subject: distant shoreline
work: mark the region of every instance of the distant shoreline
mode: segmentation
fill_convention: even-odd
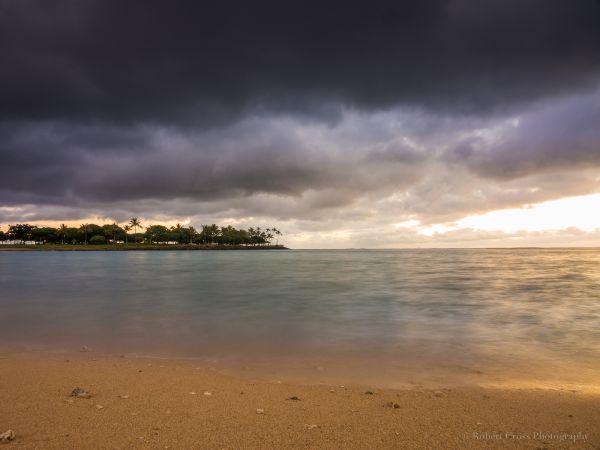
[[[258,245],[254,246],[234,245],[216,245],[194,244],[174,244],[170,245],[146,244],[111,244],[97,245],[89,244],[85,245],[73,244],[41,244],[37,245],[0,245],[0,251],[158,251],[181,250],[188,250],[192,251],[196,250],[288,250],[290,249],[282,245]]]

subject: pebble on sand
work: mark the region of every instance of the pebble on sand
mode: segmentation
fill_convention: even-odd
[[[74,397],[87,399],[91,398],[91,394],[87,391],[86,390],[79,387],[75,387],[72,391],[70,395]]]
[[[95,405],[97,409],[103,409],[104,407],[102,405],[98,404],[96,405]]]
[[[400,405],[397,403],[393,402],[389,402],[384,405],[387,407],[396,409],[400,408]]]
[[[129,399],[129,395],[119,395],[119,398],[124,399]]]
[[[298,401],[302,400],[297,396],[293,396],[288,398],[287,399],[287,400]]]
[[[13,430],[10,429],[0,434],[0,442],[4,443],[12,441],[15,439],[15,434]]]
[[[212,396],[212,393],[208,391],[205,391],[203,394],[203,395],[208,396]]]
[[[265,412],[265,410],[261,408],[257,408],[256,411],[257,414],[264,414]]]
[[[374,392],[370,391],[366,391],[365,394],[366,395],[374,395]]]
[[[192,391],[190,391],[189,394],[192,395],[196,395],[196,392]]]
[[[305,424],[304,427],[310,430],[312,429],[319,428],[319,426],[315,424]]]

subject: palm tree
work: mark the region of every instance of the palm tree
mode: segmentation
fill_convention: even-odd
[[[264,232],[262,231],[260,227],[256,227],[255,232],[255,239],[257,244],[261,244],[261,238],[263,238],[263,236]]]
[[[141,225],[141,221],[136,217],[132,217],[134,218],[131,218],[129,223],[130,225],[134,230],[134,241],[137,242],[137,227],[140,227]]]
[[[62,239],[61,243],[64,245],[65,243],[67,227],[64,223],[60,225],[59,230],[61,234]]]
[[[125,245],[129,244],[128,243],[128,234],[130,230],[131,232],[131,226],[127,225],[126,224],[123,228],[125,232]]]
[[[113,237],[113,244],[117,243],[116,242],[116,236],[118,228],[118,224],[115,222],[114,221],[112,225]]]
[[[87,244],[87,238],[89,227],[89,225],[87,224],[83,224],[80,226],[80,230],[84,232],[84,242],[86,246]]]
[[[194,227],[190,226],[189,228],[190,240],[190,244],[194,243],[193,242],[193,238],[196,233],[196,231]]]
[[[277,237],[276,244],[277,245],[279,245],[279,235],[280,237],[282,233],[277,229],[276,228],[272,228],[271,232]]]
[[[179,223],[175,224],[177,225],[171,227],[171,232],[175,233],[175,237],[178,244],[182,244],[185,243],[185,238],[182,225]]]
[[[265,238],[267,242],[268,245],[271,245],[271,240],[273,239],[274,235],[275,229],[271,230],[270,228],[267,228],[265,232]]]

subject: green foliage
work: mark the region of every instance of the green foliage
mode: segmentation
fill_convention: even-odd
[[[189,239],[186,237],[189,235],[189,231],[184,227],[180,224],[176,224],[175,226],[171,227],[170,232],[171,230],[171,235],[172,239],[171,240],[181,244],[186,243]]]
[[[65,239],[65,243],[70,243],[74,244],[79,242],[77,238],[78,238],[79,233],[78,229],[73,227],[69,227],[64,231]],[[62,235],[61,238],[62,240]]]
[[[162,225],[150,225],[146,230],[144,234],[144,238],[147,242],[152,243],[158,243],[167,242],[171,240],[171,235],[168,228]]]
[[[63,224],[58,228],[46,227],[38,227],[28,224],[22,224],[10,225],[7,233],[0,231],[0,240],[12,239],[23,241],[32,240],[40,243],[57,244],[93,244],[97,245],[118,242],[127,243],[164,244],[168,243],[217,245],[241,245],[245,246],[270,245],[274,237],[278,237],[282,234],[275,228],[262,230],[261,228],[237,229],[231,226],[221,227],[215,224],[209,225],[202,225],[200,233],[193,227],[184,227],[180,223],[170,228],[160,225],[151,225],[147,227],[144,233],[129,233],[142,225],[138,218],[132,218],[128,224],[122,227],[115,223],[100,226],[95,224],[83,224],[78,228],[68,227]]]
[[[106,242],[106,237],[101,235],[94,235],[89,239],[89,243],[92,244],[96,245],[105,244]]]
[[[18,240],[23,242],[27,240],[32,240],[32,231],[38,227],[28,224],[17,224],[15,225],[9,225],[8,236],[9,234],[9,239]]]
[[[203,243],[214,243],[219,235],[220,229],[215,223],[211,225],[202,225],[202,230],[199,236],[199,241]]]
[[[103,235],[103,228],[95,224],[82,224],[79,229],[77,238],[79,242],[89,243],[89,236],[99,235]]]
[[[44,243],[55,243],[60,241],[58,229],[50,227],[43,227],[39,228],[34,228],[31,232],[31,239],[37,242]]]
[[[106,239],[106,240],[110,242],[123,241],[125,240],[125,230],[115,223],[111,224],[107,224],[102,226],[102,234]]]

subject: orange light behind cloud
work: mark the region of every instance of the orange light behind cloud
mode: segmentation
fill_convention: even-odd
[[[560,230],[573,227],[589,232],[600,228],[600,193],[596,194],[565,198],[531,205],[530,207],[491,211],[485,214],[469,216],[456,222],[457,228],[469,228],[492,231],[500,231],[508,233],[519,231],[539,231]]]

